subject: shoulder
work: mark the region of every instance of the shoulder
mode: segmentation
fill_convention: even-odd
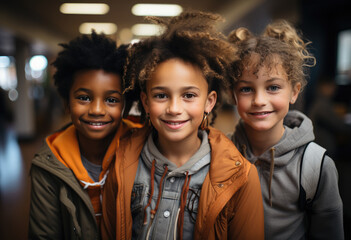
[[[236,178],[235,182],[239,183],[238,178],[239,178],[245,182],[247,180],[249,172],[252,166],[252,165],[248,160],[243,157],[236,147],[233,142],[217,129],[209,128],[209,141],[211,149],[211,158],[210,173],[213,179],[215,179],[218,181],[223,181]]]
[[[34,156],[32,160],[32,164],[31,167],[37,166],[38,167],[46,169],[50,169],[51,168],[60,170],[61,169],[65,169],[66,167],[57,159],[55,155],[50,148],[47,143],[44,143],[42,147],[40,149]]]

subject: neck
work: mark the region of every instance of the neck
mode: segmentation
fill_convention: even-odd
[[[274,128],[266,131],[257,131],[245,125],[245,128],[246,134],[250,143],[252,151],[255,156],[259,156],[263,154],[266,151],[279,142],[284,133],[285,130],[283,124],[282,126],[278,128]]]
[[[164,140],[160,138],[157,139],[156,144],[160,152],[170,161],[174,163],[178,167],[180,167],[186,163],[198,150],[200,148],[201,142],[200,138],[197,135],[196,138],[189,139],[183,140],[180,142],[170,142],[166,140]]]
[[[81,137],[80,138],[78,134],[78,140],[81,154],[89,161],[94,164],[101,165],[108,147],[109,147],[110,144],[113,137],[113,136],[103,140],[94,140],[88,139]]]

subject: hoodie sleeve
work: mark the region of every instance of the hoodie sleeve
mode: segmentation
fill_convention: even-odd
[[[257,170],[255,166],[251,164],[250,170],[248,175],[248,179],[246,183],[237,193],[235,204],[234,216],[229,223],[228,239],[256,239],[254,240],[264,239],[264,216],[262,196],[261,192],[260,183],[258,176]]]
[[[319,186],[315,197],[310,215],[310,224],[309,239],[344,239],[343,216],[343,204],[339,193],[338,182],[338,173],[334,161],[330,157],[326,156],[324,160]]]
[[[113,166],[110,170],[110,174],[108,174],[103,190],[102,207],[101,235],[102,239],[103,240],[116,239],[116,207],[117,189],[117,185],[115,168],[114,164],[111,165]]]

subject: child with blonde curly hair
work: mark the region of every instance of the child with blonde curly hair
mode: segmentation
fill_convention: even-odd
[[[320,175],[315,194],[309,197],[309,187],[303,188],[301,177],[305,177],[310,183],[315,173],[306,176],[302,171],[302,161],[312,164],[312,158],[303,157],[306,146],[314,140],[312,121],[299,111],[289,111],[289,105],[295,103],[300,92],[306,84],[306,67],[311,67],[315,65],[315,59],[307,50],[308,43],[304,42],[292,25],[285,21],[277,21],[267,26],[262,35],[255,36],[244,28],[235,29],[229,36],[229,40],[239,48],[239,60],[235,61],[233,68],[235,72],[233,91],[234,99],[239,114],[241,118],[231,139],[246,158],[257,167],[261,184],[264,208],[265,226],[265,239],[343,239],[343,208],[338,188],[338,174],[333,160],[326,155],[319,158]],[[319,146],[315,145],[313,156],[324,149]]]
[[[263,209],[260,185],[256,168],[239,153],[232,142],[219,131],[206,125],[208,114],[213,113],[222,89],[228,87],[231,74],[230,63],[236,59],[236,48],[226,41],[225,37],[214,28],[218,15],[200,12],[185,12],[178,16],[168,19],[152,18],[155,22],[165,27],[165,31],[162,35],[148,38],[130,47],[129,61],[124,77],[130,79],[141,92],[141,100],[147,121],[144,129],[135,132],[121,141],[116,163],[110,171],[104,190],[102,235],[103,239],[263,239]]]

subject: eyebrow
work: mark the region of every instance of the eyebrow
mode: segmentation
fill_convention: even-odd
[[[84,88],[80,88],[75,91],[73,92],[76,93],[80,91],[82,91],[90,93],[93,92],[89,89]],[[116,93],[120,95],[124,95],[122,93],[117,90],[108,90],[107,92],[108,94],[112,94]]]
[[[151,87],[150,91],[161,90],[166,90],[171,89],[167,87],[157,86],[152,88]],[[194,89],[197,90],[201,90],[197,87],[193,86],[187,86],[189,87],[184,87],[182,88],[183,92],[185,90],[190,90]]]
[[[265,81],[267,82],[272,82],[277,80],[284,81],[286,81],[284,79],[276,77],[272,78],[269,79]],[[243,80],[239,80],[238,83],[247,83],[248,84],[252,82],[253,81]]]

